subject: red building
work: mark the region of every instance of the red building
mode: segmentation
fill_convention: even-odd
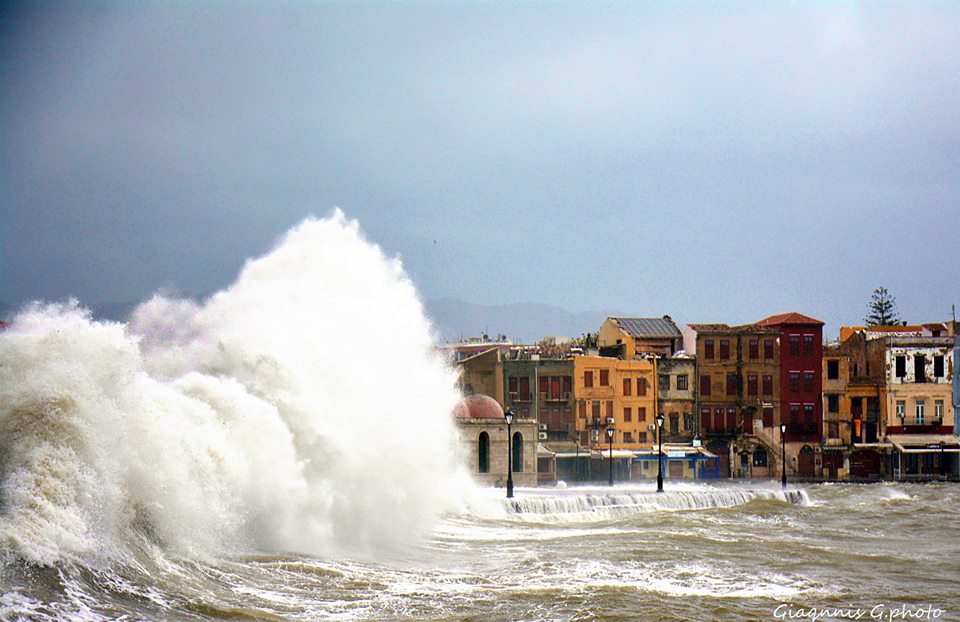
[[[821,376],[823,349],[822,342],[823,322],[795,312],[771,316],[761,321],[759,325],[775,328],[779,331],[780,367],[780,421],[787,423],[786,443],[819,443],[822,437],[822,380]]]

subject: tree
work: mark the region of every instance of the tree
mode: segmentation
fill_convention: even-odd
[[[901,321],[899,314],[896,308],[896,302],[894,297],[883,287],[879,287],[874,290],[870,301],[868,304],[868,314],[865,318],[865,321],[868,326],[888,326],[899,325]]]

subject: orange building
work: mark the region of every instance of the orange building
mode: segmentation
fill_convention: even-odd
[[[656,388],[654,384],[655,372],[653,360],[622,360],[608,357],[590,356],[574,356],[574,397],[576,404],[576,428],[580,445],[586,448],[602,450],[609,447],[606,429],[611,426],[614,430],[613,448],[627,450],[649,449],[655,440]]]

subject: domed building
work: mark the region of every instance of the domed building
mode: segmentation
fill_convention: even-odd
[[[453,414],[459,433],[466,465],[475,479],[482,484],[502,487],[506,485],[507,477],[508,449],[507,436],[508,428],[502,407],[494,398],[485,395],[476,394],[466,396],[453,408]],[[515,418],[510,428],[513,437],[512,452],[513,482],[516,487],[537,487],[537,425],[535,420]]]

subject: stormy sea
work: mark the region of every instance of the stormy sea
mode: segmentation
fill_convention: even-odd
[[[459,398],[456,373],[434,349],[435,335],[402,264],[365,239],[358,225],[338,212],[328,219],[309,219],[286,234],[267,255],[248,261],[233,284],[201,303],[160,294],[140,305],[127,323],[97,321],[77,302],[31,304],[14,316],[0,338],[0,620],[735,620],[818,619],[891,619],[908,610],[912,619],[960,620],[960,487],[954,484],[818,484],[786,489],[767,483],[675,483],[659,495],[648,485],[519,489],[514,500],[503,499],[503,490],[478,488],[462,468],[450,413]]]

